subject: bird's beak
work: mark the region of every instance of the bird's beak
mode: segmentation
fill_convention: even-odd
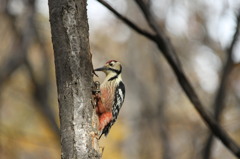
[[[107,67],[103,66],[103,67],[98,68],[93,71],[103,71],[103,72],[107,70]]]

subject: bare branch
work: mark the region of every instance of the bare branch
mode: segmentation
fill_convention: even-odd
[[[222,70],[221,79],[213,105],[214,109],[214,116],[217,122],[220,122],[221,111],[222,112],[224,108],[224,103],[226,95],[226,87],[228,80],[228,78],[234,65],[232,57],[233,53],[233,50],[236,43],[239,35],[240,17],[240,11],[237,16],[236,14],[237,19],[236,20],[236,29],[231,43],[229,47],[226,52],[227,52],[227,59],[225,64]],[[211,133],[207,139],[206,144],[206,145],[203,150],[203,157],[204,159],[208,159],[210,158],[213,142],[214,137]]]
[[[107,8],[116,16],[131,28],[140,34],[152,40],[156,39],[154,38],[156,37],[152,34],[140,28],[135,24],[127,18],[122,15],[113,8],[106,2],[103,0],[96,0],[99,2]]]
[[[147,8],[142,0],[135,0],[137,4],[138,4],[144,15],[150,27],[155,31],[156,35],[155,42],[160,50],[161,50],[163,54],[172,68],[180,84],[187,96],[194,106],[200,115],[214,135],[219,138],[226,147],[234,154],[239,157],[240,157],[240,149],[238,145],[233,141],[225,131],[209,113],[205,110],[203,105],[199,99],[195,91],[183,71],[180,63],[172,45],[165,34],[161,31],[157,25],[155,20],[152,15],[149,9]],[[127,25],[129,24],[124,21],[122,22],[126,23]],[[153,39],[148,38],[151,40]]]
[[[174,48],[171,43],[167,36],[164,33],[157,24],[156,21],[152,15],[150,10],[148,9],[151,7],[147,7],[143,1],[141,0],[135,0],[135,1],[138,5],[144,15],[146,20],[151,28],[155,31],[156,35],[155,42],[158,46],[158,47],[162,52],[167,59],[169,63],[171,63],[170,59],[174,61],[171,62],[175,63],[179,68],[181,72],[182,71],[181,64],[174,50]],[[171,65],[173,65],[172,63]],[[168,57],[169,56],[171,57]]]

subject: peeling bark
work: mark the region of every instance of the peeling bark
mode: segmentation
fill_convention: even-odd
[[[92,86],[93,82],[92,73],[93,68],[91,58],[89,42],[89,28],[87,20],[86,0],[49,0],[49,4],[50,20],[54,52],[57,83],[60,118],[61,144],[62,150],[62,159],[77,159],[81,158],[86,159],[95,159],[100,158],[97,141],[93,135],[96,130],[96,127],[94,123],[94,118],[93,107],[91,102],[92,92]]]

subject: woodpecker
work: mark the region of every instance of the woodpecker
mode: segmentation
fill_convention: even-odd
[[[125,98],[125,87],[122,81],[121,72],[122,72],[122,68],[121,63],[115,60],[111,60],[106,62],[106,63],[103,67],[95,69],[94,71],[100,71],[104,72],[106,76],[103,82],[100,86],[100,93],[95,96],[96,101],[96,114],[98,115],[99,123],[98,130],[101,132],[99,138],[99,140],[104,133],[106,137],[109,132],[110,129],[114,123],[115,123]]]

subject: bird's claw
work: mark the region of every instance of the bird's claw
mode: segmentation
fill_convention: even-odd
[[[98,81],[94,81],[94,84],[92,90],[92,94],[95,95],[99,94],[100,92],[100,82]]]
[[[100,96],[100,92],[101,94],[100,89],[100,82],[98,81],[94,81],[92,89],[92,101],[91,99],[92,104],[94,107],[94,109],[97,105],[97,103],[101,97]]]

